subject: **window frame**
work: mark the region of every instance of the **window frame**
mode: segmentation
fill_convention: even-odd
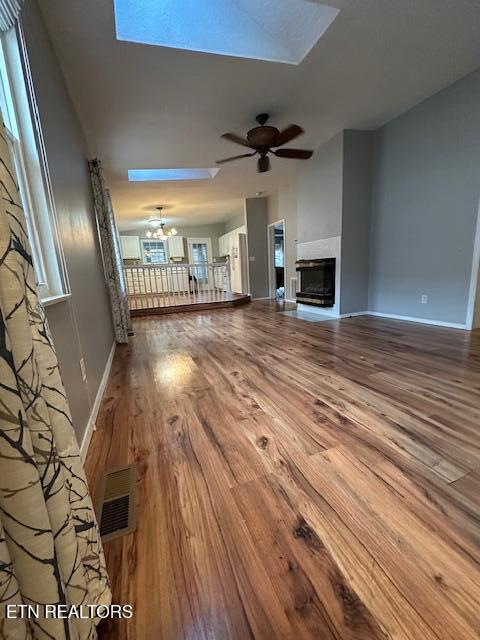
[[[37,283],[38,294],[42,302],[50,304],[54,301],[64,299],[71,294],[58,227],[56,211],[41,124],[26,47],[25,39],[20,24],[0,36],[0,81],[3,100],[5,128],[10,148],[26,221]]]
[[[157,238],[141,238],[141,247],[142,265],[146,266],[165,265],[170,264],[168,245],[167,239]],[[159,243],[163,244],[165,256],[165,262],[146,262],[146,253],[145,244],[148,243]]]

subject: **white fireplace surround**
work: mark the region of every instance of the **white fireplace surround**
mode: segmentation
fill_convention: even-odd
[[[340,278],[341,256],[341,236],[326,238],[297,244],[297,260],[310,259],[336,258],[335,289],[335,305],[331,308],[324,308],[298,303],[297,308],[309,312],[324,316],[335,317],[340,317]]]

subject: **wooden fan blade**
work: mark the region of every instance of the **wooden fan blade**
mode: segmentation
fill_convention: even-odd
[[[258,161],[258,165],[257,169],[259,173],[265,172],[269,171],[270,167],[270,161],[267,155],[261,156]]]
[[[292,124],[279,133],[278,137],[274,145],[271,145],[276,147],[281,146],[289,142],[303,133],[304,131],[299,125]]]
[[[226,133],[221,136],[223,138],[244,146],[254,149],[256,149],[256,147],[252,145],[244,138],[243,138],[237,134],[230,132],[231,133]]]
[[[252,153],[243,154],[235,156],[220,160],[216,161],[216,164],[221,164],[233,161],[238,159],[255,156],[256,152]]]
[[[308,150],[296,149],[290,149],[287,148],[283,149],[279,149],[273,152],[275,156],[279,157],[295,159],[308,159],[312,157],[313,151]]]

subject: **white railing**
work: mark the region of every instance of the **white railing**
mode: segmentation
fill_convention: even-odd
[[[131,308],[162,307],[231,300],[231,278],[229,262],[224,263],[178,264],[128,266],[124,268],[127,290]]]

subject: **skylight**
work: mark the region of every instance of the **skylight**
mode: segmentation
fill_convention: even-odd
[[[299,65],[340,12],[336,8],[321,4],[314,0],[201,0],[114,0],[117,40],[239,57],[258,59]]]
[[[220,168],[171,168],[169,169],[128,169],[128,177],[129,181],[165,181],[188,180],[214,179]]]

